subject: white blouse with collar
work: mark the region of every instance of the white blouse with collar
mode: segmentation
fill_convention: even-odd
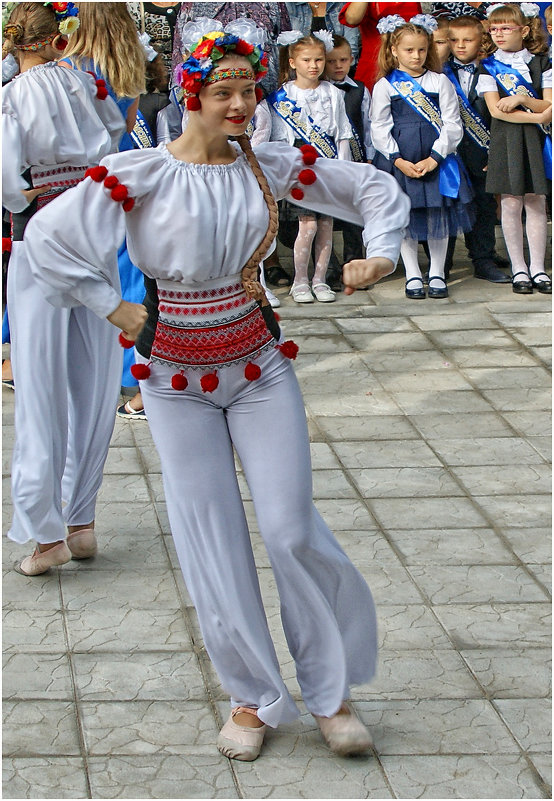
[[[244,155],[238,149],[236,161],[223,165],[191,164],[175,159],[163,144],[153,149],[129,151],[104,158],[101,164],[125,186],[135,205],[127,212],[111,196],[111,190],[89,177],[38,212],[26,227],[25,241],[33,273],[49,301],[58,306],[86,305],[102,318],[108,316],[120,303],[117,250],[126,236],[129,256],[145,275],[155,279],[197,286],[206,280],[238,274],[266,234],[268,213],[262,192]],[[408,224],[410,203],[394,178],[370,165],[319,158],[313,167],[317,179],[314,184],[302,186],[305,198],[300,202],[289,195],[293,187],[300,188],[298,173],[305,168],[300,151],[282,143],[265,143],[254,150],[276,200],[287,197],[305,207],[364,226],[363,236],[368,256],[382,256],[397,262],[404,229]]]
[[[534,56],[530,51],[525,48],[516,52],[510,52],[499,50],[495,51],[493,55],[496,60],[507,65],[511,66],[520,73],[526,82],[531,83],[531,76],[528,65]],[[487,92],[498,92],[498,85],[495,78],[489,74],[482,74],[479,77],[476,89],[480,97]],[[551,68],[543,72],[541,84],[542,88],[552,88],[552,72]]]
[[[2,204],[12,212],[22,212],[28,204],[21,191],[31,188],[21,175],[28,167],[39,167],[44,170],[61,166],[87,166],[95,164],[105,156],[116,151],[125,127],[121,113],[111,97],[99,101],[96,96],[97,90],[94,78],[86,72],[69,70],[51,62],[38,65],[16,76],[2,91]]]

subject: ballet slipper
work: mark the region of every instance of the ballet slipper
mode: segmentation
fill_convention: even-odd
[[[265,724],[260,727],[249,727],[236,724],[233,719],[239,712],[245,712],[255,716],[257,710],[244,707],[237,707],[231,711],[229,718],[220,731],[217,741],[217,748],[223,755],[229,758],[244,761],[254,761],[258,756],[262,746],[266,728]]]
[[[71,560],[71,553],[65,542],[62,541],[50,549],[40,552],[37,546],[33,554],[23,559],[21,563],[16,563],[13,568],[19,573],[23,575],[30,576],[38,575],[44,573],[51,567],[65,564]]]
[[[347,708],[348,714],[339,712],[331,717],[314,716],[319,726],[324,739],[331,750],[338,755],[343,756],[365,753],[372,747],[372,740],[369,733],[358,717],[350,703],[345,701],[341,709]]]
[[[66,541],[73,558],[76,559],[85,559],[95,556],[97,551],[97,543],[93,528],[84,528],[68,534]]]

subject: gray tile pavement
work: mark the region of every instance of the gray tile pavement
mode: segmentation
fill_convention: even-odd
[[[205,653],[194,612],[180,574],[168,526],[159,465],[146,422],[117,420],[98,506],[99,555],[92,561],[71,563],[44,576],[26,579],[12,571],[12,563],[28,551],[4,539],[4,798],[550,798],[550,410],[550,297],[516,297],[509,288],[473,279],[458,253],[448,300],[405,301],[400,272],[369,291],[340,297],[335,304],[296,306],[280,289],[282,325],[301,347],[295,368],[304,393],[312,443],[315,503],[375,592],[381,648],[378,676],[371,685],[354,688],[353,698],[376,743],[370,757],[347,760],[329,754],[302,703],[280,624],[278,595],[256,524],[247,484],[239,472],[268,616],[284,676],[303,713],[298,721],[269,733],[262,755],[255,763],[232,763],[218,754],[214,742],[228,703]],[[13,433],[13,394],[3,389],[4,528],[10,521],[9,467]]]

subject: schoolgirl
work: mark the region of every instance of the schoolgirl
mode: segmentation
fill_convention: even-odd
[[[415,15],[408,24],[400,15],[390,15],[377,24],[382,37],[379,61],[380,78],[373,89],[371,120],[371,135],[377,152],[374,161],[375,166],[392,174],[411,199],[410,223],[401,251],[406,273],[405,295],[411,299],[424,299],[425,292],[417,255],[418,241],[427,241],[430,257],[428,297],[433,298],[447,298],[448,292],[444,270],[449,237],[472,228],[471,189],[463,166],[455,150],[463,135],[456,93],[446,75],[442,74],[432,34],[438,23],[428,15]]]
[[[282,47],[280,54],[280,88],[267,98],[272,114],[272,140],[298,146],[308,144],[315,148],[320,156],[350,160],[350,142],[352,131],[346,112],[343,93],[327,80],[320,80],[325,68],[325,53],[333,49],[332,34],[326,31],[318,31],[306,37],[299,30],[280,34],[277,41]],[[295,274],[290,293],[296,303],[311,303],[316,299],[321,302],[333,302],[337,297],[325,281],[332,248],[333,218],[294,207],[292,213],[298,217],[298,233],[293,250]],[[308,278],[308,267],[313,242],[315,246],[315,266],[311,289]]]
[[[217,747],[229,757],[250,761],[259,755],[266,724],[274,727],[299,713],[284,683],[266,621],[234,461],[234,448],[241,461],[279,590],[284,628],[305,702],[332,748],[344,754],[368,750],[369,735],[346,702],[351,684],[368,681],[375,669],[376,643],[375,615],[371,593],[313,506],[309,447],[304,408],[290,359],[296,357],[296,345],[274,339],[255,299],[262,294],[254,276],[268,248],[274,246],[277,218],[275,198],[293,198],[321,214],[339,214],[363,226],[368,258],[344,266],[349,291],[393,271],[408,213],[408,201],[393,179],[369,166],[318,158],[314,148],[295,149],[283,143],[265,143],[252,150],[245,132],[256,107],[255,80],[264,74],[263,38],[252,22],[243,19],[222,28],[215,20],[202,21],[191,54],[179,72],[190,118],[184,133],[171,144],[109,156],[73,192],[33,220],[27,236],[29,249],[48,254],[48,268],[36,272],[45,295],[72,307],[82,295],[81,286],[90,287],[86,302],[100,317],[108,317],[134,340],[144,322],[139,307],[121,305],[115,265],[109,255],[126,234],[131,259],[158,285],[159,317],[149,359],[137,356],[137,369],[149,423],[160,456],[169,517],[183,574],[197,610],[205,646],[231,699],[232,712],[220,735]],[[272,454],[272,471],[267,471],[267,452]]]
[[[551,139],[540,126],[551,123],[552,75],[546,39],[538,14],[540,8],[534,3],[493,4],[487,11],[490,38],[498,50],[481,62],[477,91],[485,100],[491,115],[491,137],[486,184],[486,191],[501,196],[502,230],[511,262],[513,291],[518,294],[532,294],[534,288],[545,294],[552,294],[552,283],[545,271],[545,256],[547,236],[546,198],[552,176]],[[525,209],[530,262],[527,266],[523,249],[523,230],[522,213]]]
[[[85,73],[66,70],[54,63],[67,44],[67,37],[79,24],[76,7],[70,2],[59,12],[54,10],[58,3],[16,3],[4,31],[3,53],[15,52],[21,71],[3,90],[3,205],[12,212],[13,243],[7,293],[11,330],[13,370],[17,388],[15,403],[15,442],[12,470],[13,522],[7,536],[20,543],[36,540],[36,551],[15,568],[31,576],[76,557],[92,556],[96,550],[94,529],[95,505],[112,431],[121,371],[121,352],[111,326],[82,305],[70,309],[51,306],[33,277],[22,233],[33,214],[82,180],[88,167],[116,149],[123,130],[123,119],[112,99],[107,98],[104,83]],[[80,222],[75,221],[68,226],[68,253]],[[34,270],[44,266],[47,256],[38,248]],[[66,504],[62,514],[62,497]]]

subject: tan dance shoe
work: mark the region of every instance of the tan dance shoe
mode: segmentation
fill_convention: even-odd
[[[85,559],[95,556],[97,552],[97,542],[93,528],[84,528],[68,534],[66,541],[73,558],[76,559]]]
[[[217,741],[217,748],[227,758],[245,761],[253,761],[258,757],[263,743],[266,728],[265,724],[259,727],[249,727],[236,724],[233,719],[239,712],[244,712],[255,716],[256,710],[244,707],[239,707],[232,710],[230,715],[220,732]]]
[[[366,753],[372,747],[372,739],[366,727],[362,724],[350,703],[344,702],[338,713],[332,717],[328,718],[314,715],[326,743],[333,752],[341,756],[345,756]]]
[[[51,567],[65,564],[71,560],[71,553],[66,543],[63,541],[53,547],[43,552],[39,551],[38,546],[32,555],[24,558],[21,563],[14,564],[14,569],[22,575],[31,576],[38,575],[44,573]]]

